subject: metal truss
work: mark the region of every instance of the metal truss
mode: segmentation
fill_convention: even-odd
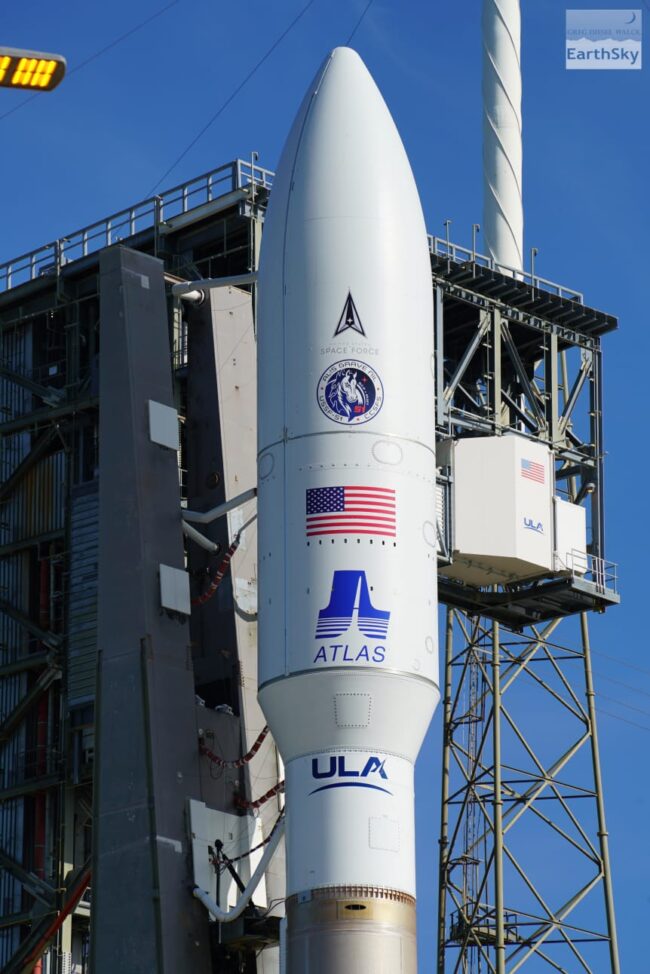
[[[579,626],[574,650],[555,641],[560,619],[516,633],[491,621],[448,608],[447,617],[444,703],[443,786],[441,811],[438,974],[507,974],[552,971],[620,974],[596,728],[587,615],[561,623],[563,627]]]

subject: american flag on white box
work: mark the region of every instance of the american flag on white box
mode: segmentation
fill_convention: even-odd
[[[395,489],[352,485],[306,489],[306,536],[346,534],[369,534],[394,538],[396,534],[396,508]]]
[[[544,464],[527,459],[521,459],[521,476],[540,484],[545,484],[545,469]]]

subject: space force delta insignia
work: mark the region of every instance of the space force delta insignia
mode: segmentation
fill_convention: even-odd
[[[335,570],[333,576],[330,597],[327,606],[320,610],[316,627],[315,638],[318,642],[318,648],[313,660],[314,664],[329,663],[383,664],[386,658],[386,646],[391,612],[373,606],[365,571],[359,570]]]
[[[379,412],[383,404],[383,387],[378,373],[370,365],[355,359],[348,359],[334,363],[323,372],[318,383],[317,396],[319,407],[326,417],[336,423],[350,425],[358,425],[372,420]]]
[[[348,295],[340,318],[334,334],[334,338],[347,330],[351,330],[365,337],[365,331],[362,324],[350,291]]]

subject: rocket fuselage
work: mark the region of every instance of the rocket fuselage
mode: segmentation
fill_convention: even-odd
[[[379,91],[356,52],[340,47],[327,58],[309,89],[287,141],[275,179],[263,236],[258,292],[259,458],[259,699],[286,765],[288,939],[288,974],[412,974],[416,971],[413,766],[438,699],[432,283],[426,233],[416,186],[401,140]]]

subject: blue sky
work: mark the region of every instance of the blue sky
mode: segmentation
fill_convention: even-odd
[[[537,273],[585,292],[587,303],[620,316],[621,330],[605,339],[605,425],[607,456],[607,556],[621,565],[623,604],[592,623],[594,649],[614,658],[596,655],[597,689],[647,714],[602,701],[603,708],[650,728],[650,665],[645,617],[648,532],[644,498],[645,449],[636,436],[646,412],[646,378],[632,365],[650,361],[642,292],[647,272],[650,155],[648,70],[567,72],[564,67],[565,5],[557,0],[523,0],[524,139],[524,189],[527,248],[538,247]],[[305,0],[242,0],[232,5],[201,0],[179,0],[158,18],[68,78],[56,93],[41,96],[0,121],[2,168],[0,263],[120,209],[144,197],[305,4]],[[426,0],[375,0],[353,40],[390,106],[411,158],[430,232],[443,234],[443,219],[452,219],[451,239],[469,244],[472,223],[481,221],[480,0],[436,5]],[[367,0],[315,0],[305,16],[169,177],[162,189],[257,149],[262,165],[273,168],[303,91],[328,49],[346,41]],[[650,809],[646,754],[650,732],[602,715],[600,734],[623,970],[641,971],[646,963],[639,933],[647,924]],[[71,69],[160,9],[164,0],[114,0],[109,4],[64,0],[56,4],[34,1],[5,5],[0,44],[64,52]],[[418,768],[421,974],[433,973],[440,722],[438,714]],[[24,101],[24,94],[0,90],[0,116]]]

